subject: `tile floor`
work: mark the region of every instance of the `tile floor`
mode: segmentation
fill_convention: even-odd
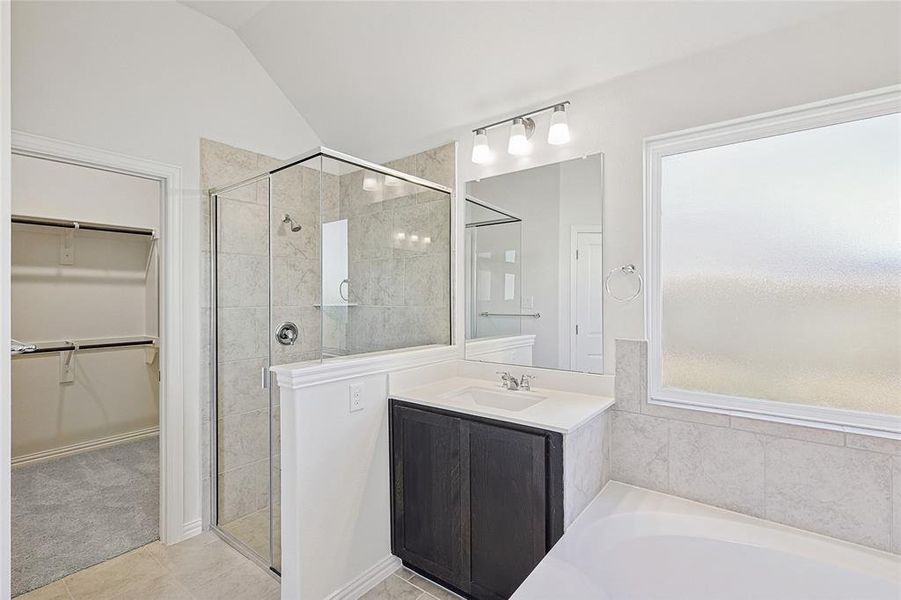
[[[460,600],[460,597],[446,590],[418,575],[402,567],[362,596],[360,600]]]
[[[167,546],[155,542],[68,576],[58,581],[20,596],[15,600],[278,600],[280,596],[279,584],[273,577],[226,544],[213,533],[207,532],[175,545]]]

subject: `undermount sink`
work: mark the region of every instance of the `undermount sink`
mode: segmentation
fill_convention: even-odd
[[[547,397],[535,393],[524,391],[513,391],[495,390],[478,387],[468,387],[442,395],[443,400],[466,403],[470,402],[478,406],[500,409],[515,412],[522,411],[547,399]]]

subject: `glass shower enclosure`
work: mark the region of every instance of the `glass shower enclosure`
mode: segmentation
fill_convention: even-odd
[[[211,190],[211,410],[211,526],[232,545],[277,573],[280,569],[280,410],[278,389],[268,372],[271,365],[338,360],[358,354],[429,345],[445,345],[451,343],[451,190],[444,186],[324,148],[319,148],[239,183]]]

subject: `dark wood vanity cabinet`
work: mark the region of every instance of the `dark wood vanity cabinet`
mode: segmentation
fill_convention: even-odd
[[[409,567],[475,600],[508,599],[563,533],[562,434],[425,407],[392,399],[390,405],[390,432],[392,463],[392,551]]]

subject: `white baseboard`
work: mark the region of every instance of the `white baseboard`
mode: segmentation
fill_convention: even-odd
[[[202,523],[202,519],[199,518],[192,521],[185,522],[183,526],[182,538],[178,541],[182,541],[200,534],[203,530]]]
[[[389,554],[356,578],[340,589],[329,595],[325,600],[356,600],[395,571],[401,566],[401,562],[399,558],[393,555]]]
[[[159,434],[159,426],[153,427],[88,441],[11,458],[11,465],[18,466],[50,459],[59,458],[135,440],[157,435]]]

